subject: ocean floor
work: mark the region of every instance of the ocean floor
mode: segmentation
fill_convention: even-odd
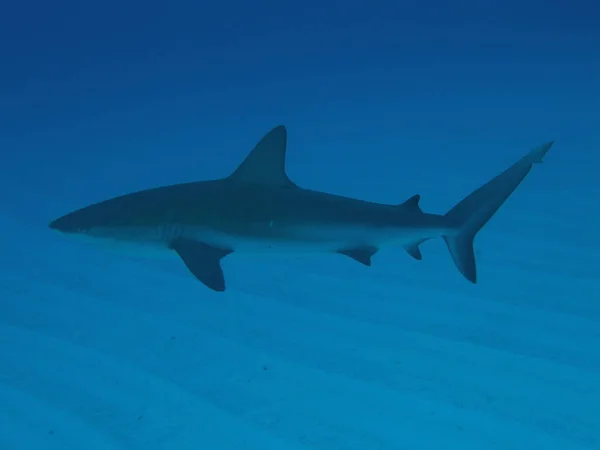
[[[0,449],[17,450],[292,449],[460,449],[579,450],[600,449],[600,260],[596,246],[585,245],[598,231],[583,236],[577,222],[554,216],[511,223],[511,214],[519,213],[517,204],[505,207],[476,240],[480,281],[475,287],[459,277],[441,240],[423,244],[424,261],[414,261],[400,249],[383,249],[369,269],[341,256],[251,258],[234,254],[223,261],[229,288],[225,294],[212,293],[194,279],[177,259],[154,260],[116,254],[73,242],[40,226],[27,225],[13,217],[0,217]]]

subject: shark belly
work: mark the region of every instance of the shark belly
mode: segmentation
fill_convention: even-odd
[[[228,249],[238,253],[313,253],[334,251],[344,248],[363,245],[379,245],[398,240],[398,232],[375,230],[360,226],[323,226],[314,225],[282,227],[270,226],[246,232],[230,232],[211,227],[191,226],[175,226],[147,227],[97,230],[90,242],[98,242],[112,248],[144,254],[160,253],[169,249],[171,243],[182,238],[198,241],[219,248]]]
[[[234,231],[205,226],[164,225],[156,227],[128,227],[117,229],[97,229],[86,241],[95,242],[109,248],[130,253],[148,256],[159,256],[170,250],[171,243],[181,238],[193,240],[218,248],[231,250],[237,253],[285,253],[289,254],[334,252],[342,249],[369,246],[381,247],[388,245],[407,246],[419,241],[439,234],[439,230],[384,228],[377,228],[359,224],[329,224],[309,223],[301,225],[280,226],[270,223],[262,227],[251,227],[245,231],[240,229]]]
[[[334,252],[341,249],[372,245],[380,247],[389,244],[407,245],[417,241],[422,237],[422,232],[400,231],[396,229],[377,229],[359,225],[331,225],[308,224],[283,227],[270,226],[271,232],[266,229],[259,233],[227,233],[218,230],[206,228],[199,228],[192,230],[186,237],[220,248],[230,249],[238,253],[286,253],[290,254]]]
[[[86,235],[80,236],[78,240],[84,243],[130,254],[149,256],[161,256],[170,251],[171,244],[179,239],[186,239],[200,242],[218,248],[233,250],[237,253],[281,253],[320,252],[335,248],[336,244],[340,241],[332,236],[328,239],[324,236],[315,236],[305,230],[298,232],[290,232],[284,236],[281,232],[273,233],[264,232],[258,233],[230,233],[215,228],[199,226],[164,225],[156,227],[130,227],[95,229]]]

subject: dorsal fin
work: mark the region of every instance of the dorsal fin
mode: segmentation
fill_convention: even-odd
[[[287,131],[285,126],[281,125],[274,128],[263,137],[236,170],[230,175],[230,179],[283,186],[294,186],[287,176],[285,169],[285,160],[287,140]]]
[[[402,208],[406,211],[411,212],[419,212],[423,213],[419,205],[420,199],[420,195],[416,194],[404,202],[398,205],[397,204],[398,208]]]

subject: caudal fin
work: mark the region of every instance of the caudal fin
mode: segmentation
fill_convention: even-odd
[[[554,142],[552,141],[535,148],[515,164],[466,197],[447,213],[446,217],[450,223],[460,228],[456,234],[443,236],[456,267],[466,279],[473,283],[477,282],[476,264],[473,245],[474,238],[479,231],[492,217],[527,175],[534,164],[542,162],[543,158]]]

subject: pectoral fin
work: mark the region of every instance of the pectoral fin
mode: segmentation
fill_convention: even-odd
[[[225,283],[223,271],[220,263],[221,259],[230,254],[232,250],[217,248],[199,241],[184,239],[179,239],[171,243],[170,248],[176,252],[193,275],[206,286],[215,291],[221,292],[225,291]]]

